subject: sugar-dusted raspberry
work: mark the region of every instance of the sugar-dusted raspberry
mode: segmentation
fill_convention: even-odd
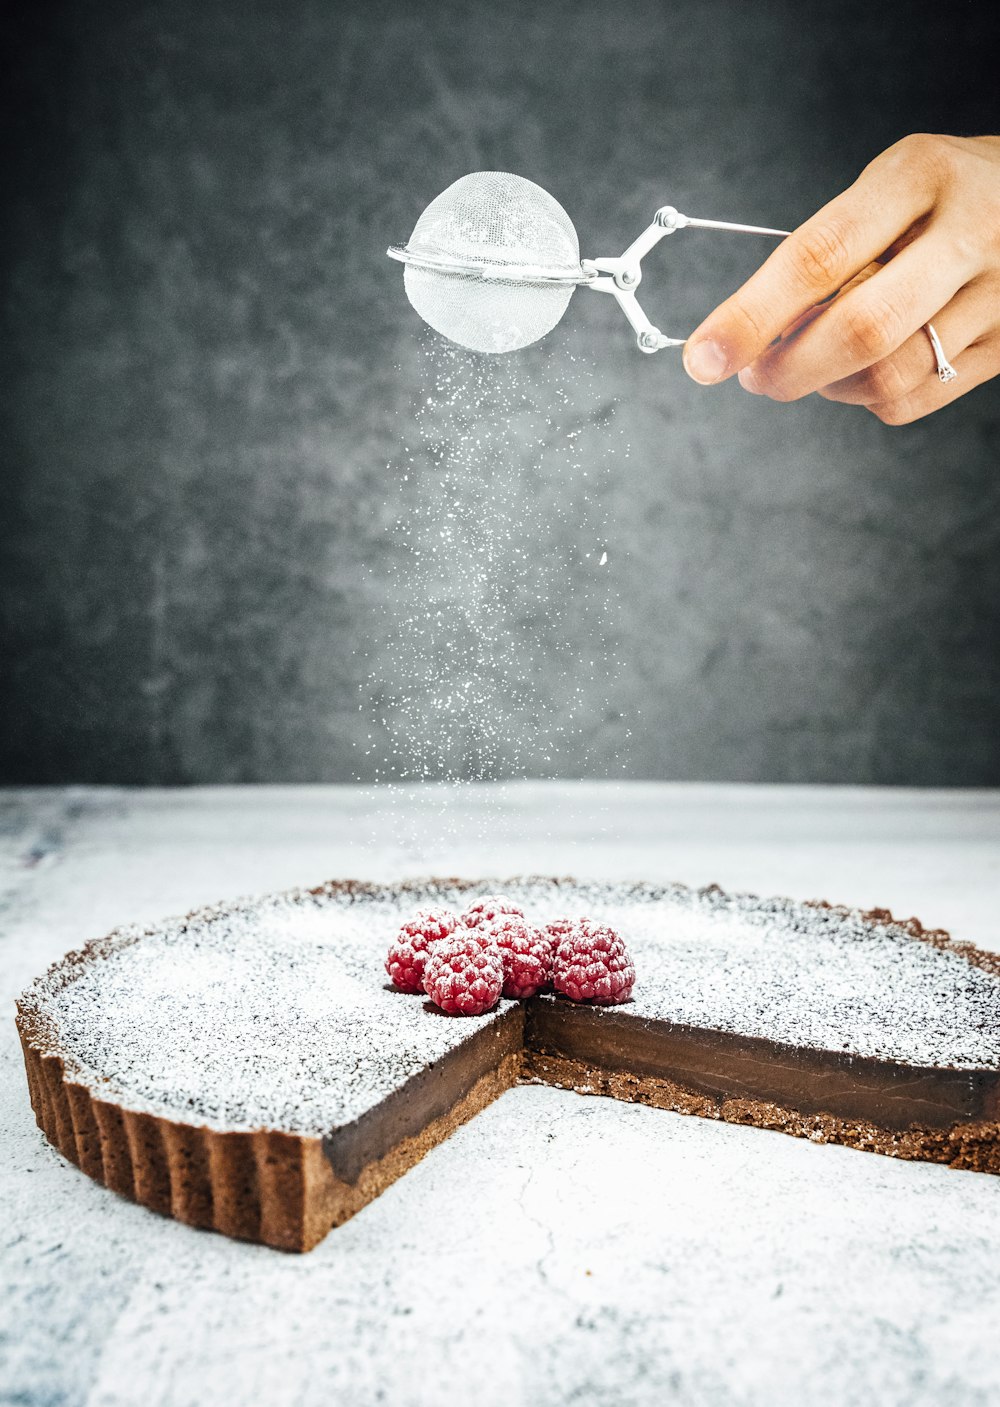
[[[468,907],[461,917],[462,922],[472,928],[488,923],[505,914],[523,917],[523,910],[504,895],[488,895],[476,901]]]
[[[430,946],[453,933],[458,925],[456,916],[449,909],[420,909],[403,924],[397,937],[390,946],[385,965],[387,973],[395,986],[405,992],[422,993],[424,969]]]
[[[551,937],[555,946],[564,936],[572,933],[580,920],[567,917],[559,917],[548,922],[545,926],[545,930]]]
[[[499,1001],[503,985],[503,964],[496,945],[484,943],[483,936],[466,928],[458,928],[454,934],[436,943],[429,955],[425,966],[423,983],[425,992],[438,1007],[451,1014],[474,1016],[489,1010]]]
[[[473,931],[487,934],[494,942],[500,954],[504,973],[503,996],[510,998],[527,998],[535,995],[550,984],[553,958],[553,940],[547,932],[527,922],[519,915],[505,914]]]
[[[609,926],[586,919],[580,919],[556,941],[553,963],[553,985],[557,991],[576,1001],[588,1001],[602,1005],[618,1004],[629,999],[635,980],[635,971],[630,957],[620,936]]]

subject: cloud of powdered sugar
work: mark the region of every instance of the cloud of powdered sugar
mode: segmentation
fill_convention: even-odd
[[[615,421],[615,404],[603,395],[588,363],[577,358],[522,359],[469,354],[428,333],[419,349],[424,393],[409,423],[401,425],[399,457],[393,468],[394,497],[384,506],[388,550],[367,583],[374,606],[361,708],[369,718],[365,772],[397,787],[430,782],[462,784],[532,777],[579,775],[581,758],[601,754],[602,731],[611,724],[622,733],[617,693],[619,639],[617,547],[607,511],[608,487],[629,456]]]

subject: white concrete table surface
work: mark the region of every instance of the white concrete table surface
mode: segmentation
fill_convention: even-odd
[[[12,1014],[15,994],[64,950],[125,921],[155,919],[211,900],[347,876],[390,879],[429,872],[492,876],[527,872],[665,879],[887,907],[1000,950],[1000,793],[541,782],[406,794],[342,787],[127,791],[81,788],[0,793],[0,1404],[38,1405],[385,1404],[747,1404],[994,1404],[1000,1401],[1000,1179],[889,1159],[561,1091],[528,1087],[507,1093],[308,1256],[297,1257],[191,1230],[120,1199],[84,1177],[44,1143],[31,1114]]]

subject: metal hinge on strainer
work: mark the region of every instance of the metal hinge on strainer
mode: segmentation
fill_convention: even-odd
[[[406,246],[391,246],[387,254],[403,263],[405,288],[412,306],[430,326],[455,343],[480,352],[500,353],[518,350],[540,339],[560,322],[576,286],[613,295],[636,333],[639,349],[646,353],[683,345],[686,339],[668,337],[649,322],[635,295],[642,278],[641,261],[661,239],[685,227],[784,237],[788,231],[688,217],[668,205],[657,210],[650,226],[617,258],[581,259],[576,230],[562,206],[541,187],[519,176],[500,172],[478,172],[459,179],[434,200],[421,215]]]

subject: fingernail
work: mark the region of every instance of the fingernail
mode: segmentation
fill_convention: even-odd
[[[751,367],[747,367],[739,372],[738,379],[743,389],[752,394],[758,395],[762,393],[761,385],[756,375]]]
[[[694,380],[701,384],[712,384],[720,380],[726,373],[728,362],[725,352],[719,344],[711,340],[705,340],[685,347],[684,358],[685,369]]]

